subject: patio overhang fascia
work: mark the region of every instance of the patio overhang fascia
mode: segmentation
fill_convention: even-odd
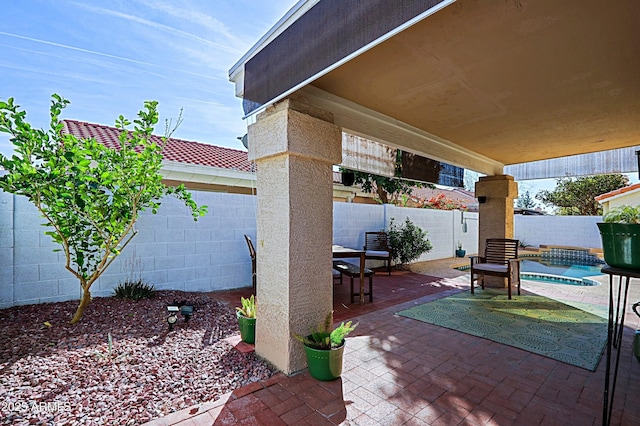
[[[242,98],[244,95],[244,68],[246,63],[279,35],[285,31],[291,24],[295,22],[320,0],[300,0],[274,25],[243,55],[241,59],[236,62],[231,68],[229,72],[229,80],[235,84],[235,96]]]

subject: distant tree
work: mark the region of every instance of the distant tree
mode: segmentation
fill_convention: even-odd
[[[158,121],[157,102],[145,102],[134,123],[133,131],[126,129],[132,124],[121,115],[116,122],[116,127],[121,130],[118,149],[111,149],[93,139],[80,139],[70,134],[63,133],[63,125],[58,117],[69,101],[54,93],[50,109],[50,127],[48,131],[35,129],[25,120],[26,112],[19,109],[12,98],[0,102],[0,131],[10,135],[16,153],[10,158],[0,154],[0,165],[9,172],[0,178],[0,188],[7,192],[26,196],[43,216],[50,231],[46,232],[57,243],[61,245],[66,257],[65,268],[78,279],[82,290],[82,298],[70,323],[78,323],[91,299],[90,288],[136,234],[134,227],[140,213],[147,208],[156,213],[162,197],[171,194],[182,200],[191,211],[194,219],[205,214],[206,206],[198,207],[184,186],[171,188],[164,185],[160,173],[163,144],[157,144],[151,139],[153,127]],[[167,121],[166,138],[171,134]]]
[[[609,174],[574,178],[561,178],[556,181],[556,187],[553,191],[545,190],[538,192],[536,198],[547,205],[559,207],[558,213],[562,215],[588,215],[593,216],[602,214],[602,209],[599,203],[595,199],[596,196],[618,189],[622,188],[628,185],[628,178],[621,174]]]
[[[516,203],[516,207],[524,209],[533,209],[536,207],[536,203],[532,197],[531,196],[529,191],[528,190],[518,198]]]

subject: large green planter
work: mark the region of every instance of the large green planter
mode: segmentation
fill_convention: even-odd
[[[243,316],[237,311],[237,317],[241,336],[241,340],[246,343],[255,344],[255,326],[256,318],[248,318]]]
[[[326,381],[335,380],[341,376],[343,363],[343,353],[345,344],[343,342],[341,346],[337,348],[333,348],[328,350],[316,349],[304,345],[307,358],[308,367],[310,375],[317,380]]]
[[[640,270],[640,224],[603,223],[597,223],[601,235],[603,246],[603,251],[605,262],[612,267],[635,270]]]

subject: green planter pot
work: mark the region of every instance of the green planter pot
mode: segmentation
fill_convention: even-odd
[[[241,336],[241,340],[246,343],[253,344],[255,343],[255,328],[256,318],[248,318],[243,316],[237,311],[237,317]]]
[[[461,258],[465,256],[466,252],[466,250],[457,249],[455,252],[456,256]]]
[[[635,270],[640,270],[640,224],[597,223],[602,238],[604,258],[606,263],[612,267]]]
[[[304,346],[307,358],[308,367],[310,375],[317,380],[326,381],[335,380],[341,376],[343,363],[343,353],[345,344],[343,343],[340,347],[327,350],[316,349]]]

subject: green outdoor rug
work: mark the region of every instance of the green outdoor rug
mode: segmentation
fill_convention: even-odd
[[[399,315],[480,337],[518,348],[592,371],[596,370],[607,340],[607,319],[555,300],[536,295],[513,295],[509,301],[505,292],[487,289],[472,295],[468,292],[464,292],[407,309],[397,313]]]

